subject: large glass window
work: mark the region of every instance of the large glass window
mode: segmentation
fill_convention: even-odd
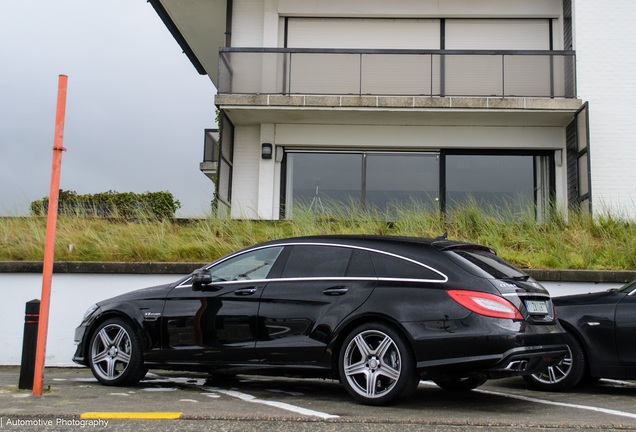
[[[347,207],[356,206],[388,214],[397,206],[410,206],[417,205],[436,210],[439,186],[439,156],[434,153],[389,153],[369,152],[347,153],[329,153],[289,152],[288,156],[287,169],[287,217],[291,217],[292,208],[300,206],[307,208],[316,213],[325,213],[336,207],[343,206]]]
[[[504,209],[514,214],[525,210],[535,202],[535,158],[531,155],[503,155],[451,154],[446,156],[446,209],[451,210],[468,202],[472,201],[485,210]]]
[[[357,207],[379,213],[389,218],[394,216],[396,208],[422,208],[428,211],[449,211],[471,202],[488,212],[495,210],[505,215],[513,216],[534,208],[539,221],[547,211],[553,186],[552,161],[546,152],[513,152],[501,153],[451,150],[438,153],[422,152],[287,152],[286,217],[291,218],[293,208],[304,207],[317,214],[328,213],[339,207],[353,208]]]
[[[414,153],[392,154],[375,154],[371,153],[366,155],[365,196],[365,203],[367,208],[390,213],[395,206],[411,206],[415,205],[422,206],[433,211],[437,209],[437,201],[439,185],[439,158],[437,154],[420,154]]]
[[[318,213],[325,213],[332,205],[359,203],[361,195],[362,167],[362,154],[338,153],[289,153],[287,167],[288,184],[287,191],[287,217],[291,217],[291,209],[295,206],[307,207]]]

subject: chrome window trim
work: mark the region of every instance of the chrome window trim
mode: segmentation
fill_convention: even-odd
[[[226,281],[222,284],[234,284],[250,282],[255,283],[260,283],[270,281],[296,281],[319,280],[368,280],[407,282],[426,283],[446,283],[448,280],[448,276],[432,267],[409,258],[396,254],[371,248],[359,246],[336,243],[308,242],[292,242],[288,243],[277,243],[265,245],[234,253],[212,263],[204,267],[206,270],[227,260],[243,254],[262,249],[275,247],[296,246],[320,246],[339,247],[360,250],[382,254],[407,261],[425,268],[441,276],[441,279],[394,278],[374,277],[323,277],[291,278],[254,279],[237,281]],[[175,288],[189,287],[191,278],[187,279]]]
[[[384,278],[362,277],[294,277],[292,278],[282,278],[260,279],[255,279],[232,281],[223,281],[221,285],[229,285],[251,283],[258,284],[258,283],[281,282],[318,281],[372,281],[395,282],[431,283],[445,283],[444,281],[438,280],[419,279],[407,278]],[[192,285],[186,281],[174,288],[180,288],[189,287]]]

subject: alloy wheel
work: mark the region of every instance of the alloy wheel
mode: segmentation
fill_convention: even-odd
[[[111,323],[101,328],[95,336],[92,341],[90,354],[94,372],[105,381],[113,381],[123,375],[130,364],[132,353],[132,345],[131,338],[127,330],[117,323]]]
[[[572,370],[573,362],[572,351],[568,345],[568,354],[563,359],[563,360],[556,365],[550,366],[544,371],[532,375],[535,381],[543,384],[552,385],[560,383],[568,377]]]
[[[383,332],[376,330],[367,330],[356,335],[347,346],[344,356],[344,372],[347,381],[354,391],[365,398],[379,398],[390,392],[396,385],[402,373],[402,361],[399,349],[393,339]]]

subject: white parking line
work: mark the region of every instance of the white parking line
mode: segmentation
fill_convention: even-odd
[[[636,419],[636,414],[622,411],[591,406],[558,402],[525,396],[502,392],[479,389],[473,389],[474,392],[504,397],[542,404],[566,407],[571,408],[580,409],[608,414]],[[436,386],[434,383],[430,382],[421,381],[421,384]]]
[[[247,402],[262,404],[293,412],[299,414],[309,416],[318,417],[322,419],[330,419],[339,418],[339,416],[303,408],[282,402],[262,400],[248,394],[231,390],[226,390],[215,388],[204,388],[204,390],[211,391],[237,398]]]
[[[475,389],[474,391],[482,393],[506,397],[526,401],[550,405],[559,406],[592,411],[613,415],[631,418],[636,418],[636,414],[622,411],[591,406],[552,401],[518,395],[491,391],[487,390]]]

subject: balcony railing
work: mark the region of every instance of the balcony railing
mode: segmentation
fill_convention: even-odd
[[[225,94],[336,95],[507,97],[537,97],[576,98],[575,51],[470,51],[448,50],[370,50],[324,49],[246,48],[221,48],[220,52],[218,93]]]

